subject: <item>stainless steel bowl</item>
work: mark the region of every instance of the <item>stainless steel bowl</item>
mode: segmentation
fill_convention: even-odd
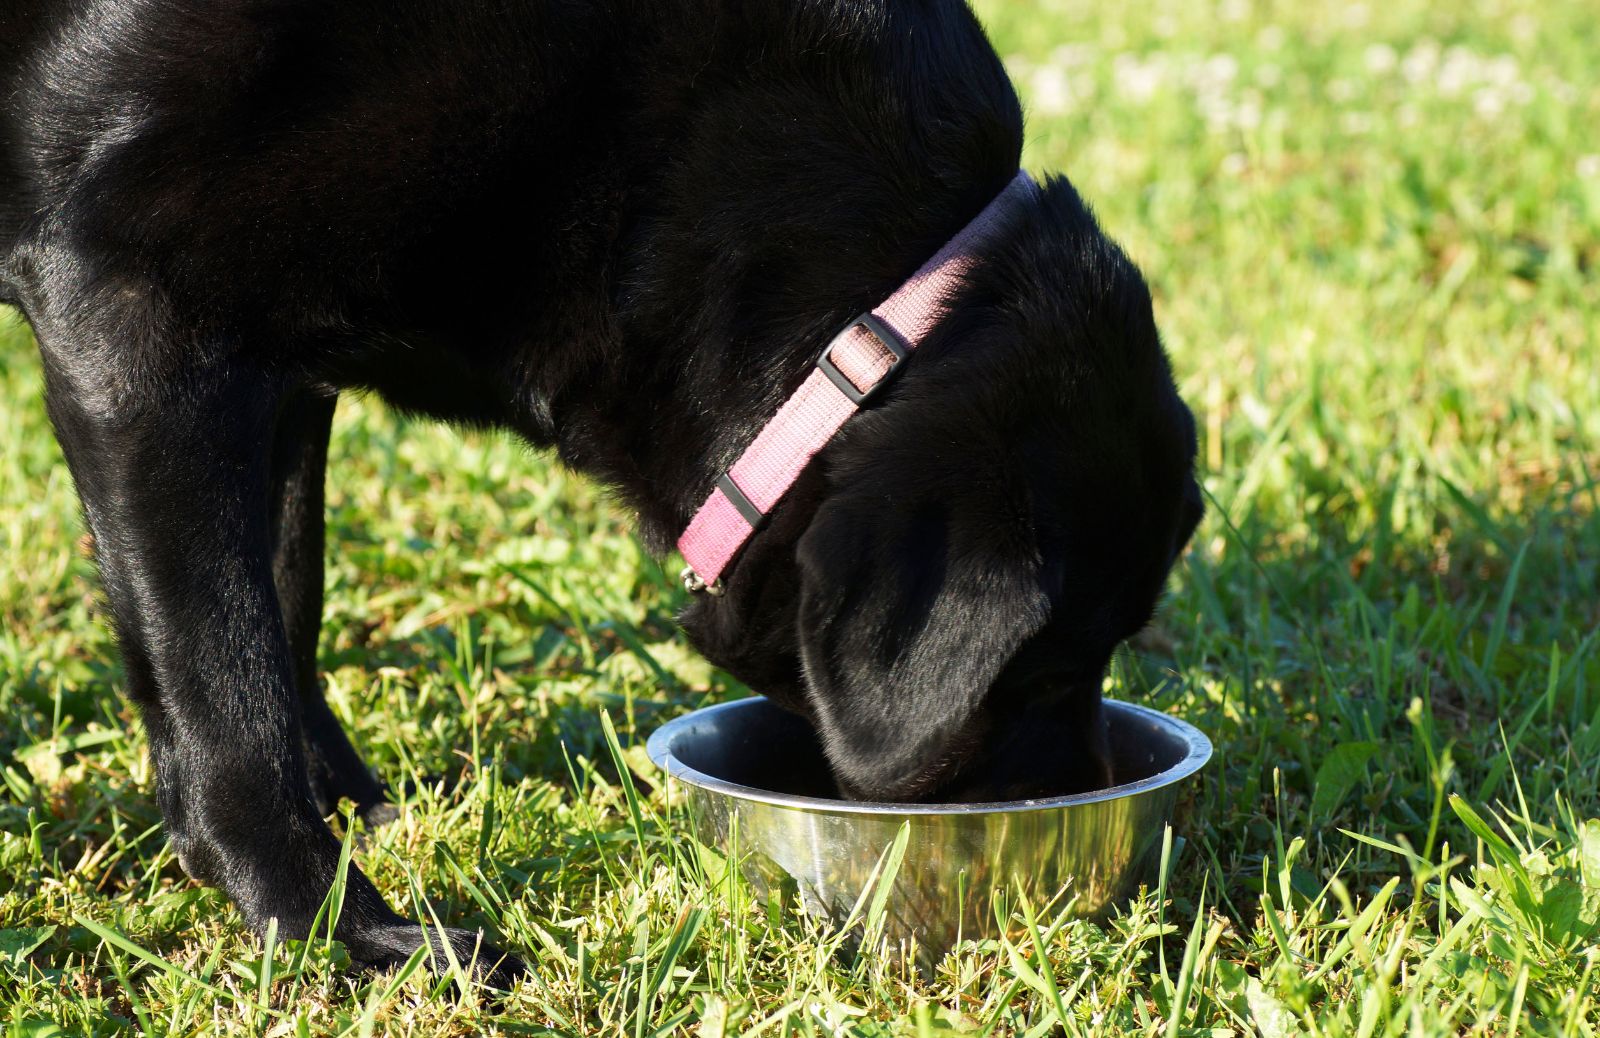
[[[914,946],[916,960],[928,967],[961,937],[993,936],[998,928],[990,897],[994,891],[1019,892],[1040,906],[1064,892],[1078,915],[1098,916],[1149,877],[1184,785],[1212,756],[1207,736],[1188,724],[1145,707],[1106,701],[1116,786],[1094,792],[1041,799],[989,804],[893,804],[834,800],[834,787],[820,744],[807,722],[758,697],[702,709],[668,723],[651,736],[646,747],[652,760],[683,786],[695,834],[701,842],[738,861],[743,874],[762,900],[795,893],[806,911],[843,925],[879,890],[872,878],[904,829],[904,849],[880,916],[883,935],[901,952]]]

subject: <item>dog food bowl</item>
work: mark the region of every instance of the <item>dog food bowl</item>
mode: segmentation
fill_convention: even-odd
[[[820,743],[808,723],[759,697],[697,710],[658,729],[647,742],[649,757],[682,786],[695,837],[733,861],[762,900],[796,896],[805,911],[841,925],[872,915],[860,907],[885,896],[878,923],[892,950],[930,969],[959,938],[994,936],[1000,927],[992,898],[1020,892],[1040,908],[1062,893],[1078,915],[1097,917],[1152,876],[1184,785],[1211,758],[1212,744],[1197,728],[1154,710],[1115,701],[1105,702],[1116,786],[1088,793],[1003,803],[965,804],[893,804],[834,800],[834,785]],[[897,870],[888,873],[902,830],[906,834]]]

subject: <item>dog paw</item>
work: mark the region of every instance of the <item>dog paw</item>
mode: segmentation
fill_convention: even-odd
[[[380,801],[357,808],[357,813],[368,830],[374,830],[395,821],[399,817],[400,809],[396,804],[388,801]]]
[[[435,976],[444,976],[453,974],[452,959],[474,982],[499,990],[509,990],[527,974],[527,968],[520,959],[490,943],[480,931],[452,928],[431,928],[426,932],[430,948],[425,964]],[[398,967],[406,963],[423,943],[423,929],[410,923],[380,927],[342,938],[353,962],[368,969],[381,970]]]

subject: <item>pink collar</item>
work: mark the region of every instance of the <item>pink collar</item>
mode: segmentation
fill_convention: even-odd
[[[680,575],[691,592],[723,593],[722,574],[811,460],[852,416],[885,387],[946,312],[945,302],[975,262],[979,248],[991,239],[1005,217],[1038,189],[1027,173],[1020,171],[1007,187],[882,304],[854,320],[829,343],[807,378],[725,474],[679,538],[678,547],[688,565]]]

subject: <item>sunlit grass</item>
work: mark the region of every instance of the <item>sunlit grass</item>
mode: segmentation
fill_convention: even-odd
[[[42,413],[38,359],[18,322],[0,330],[0,1024],[14,1033],[237,1030],[269,1033],[982,1034],[1595,1034],[1600,1017],[1600,296],[1600,92],[1592,71],[1600,30],[1585,3],[1148,4],[989,1],[981,6],[1030,106],[1029,167],[1065,171],[1147,272],[1180,382],[1199,416],[1209,513],[1155,628],[1117,663],[1111,693],[1185,716],[1212,734],[1218,750],[1162,887],[1102,924],[1045,916],[1006,942],[963,945],[928,979],[879,959],[833,956],[837,934],[749,893],[671,840],[666,794],[639,743],[665,717],[746,691],[693,656],[670,622],[682,595],[595,488],[509,440],[401,423],[370,401],[342,405],[333,448],[329,601],[322,653],[331,702],[388,782],[414,788],[399,821],[352,844],[356,858],[395,904],[419,919],[494,927],[530,960],[534,978],[501,1002],[417,971],[371,978],[341,972],[339,947],[250,937],[221,896],[188,883],[163,841],[138,728],[130,723],[67,475]]]

